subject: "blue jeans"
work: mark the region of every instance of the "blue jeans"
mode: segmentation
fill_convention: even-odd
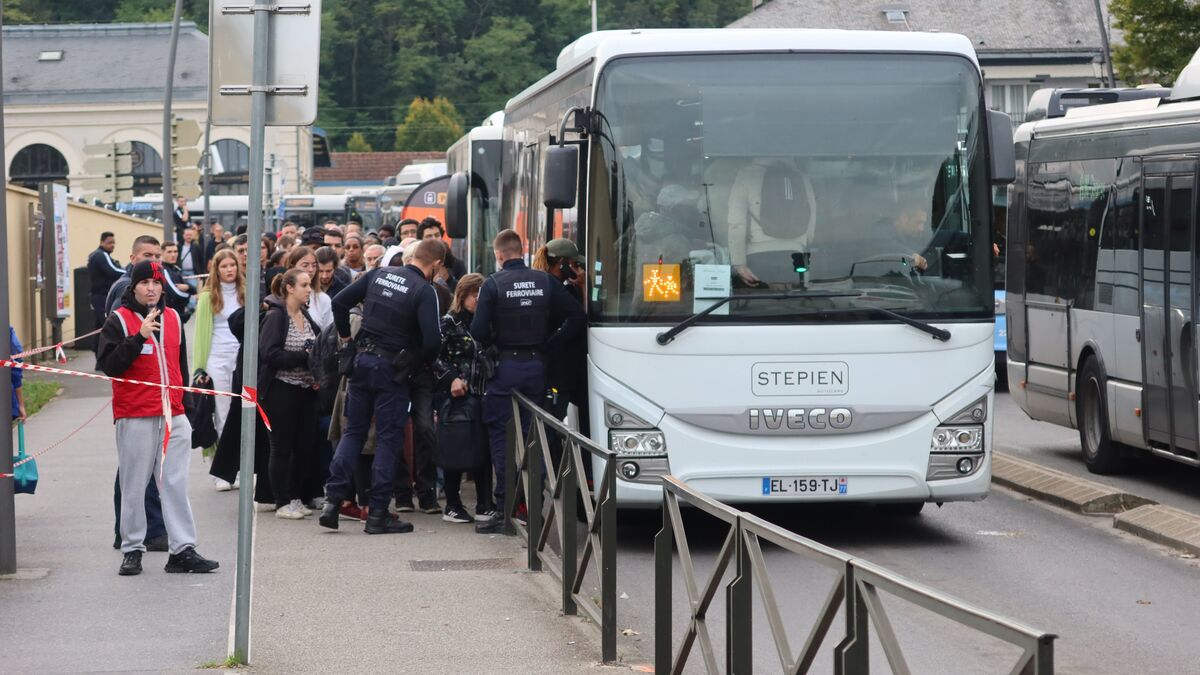
[[[145,496],[145,507],[147,523],[146,539],[152,539],[166,535],[166,528],[162,512],[160,497],[155,479],[152,477],[148,484]],[[121,506],[121,493],[118,473],[114,481],[114,501],[115,519],[114,532],[120,536]]]
[[[330,466],[330,476],[325,486],[327,500],[337,503],[354,497],[354,470],[362,451],[372,420],[376,426],[376,448],[371,470],[370,507],[374,512],[385,512],[391,499],[396,476],[397,460],[403,449],[404,435],[410,404],[407,384],[393,382],[394,369],[388,360],[368,353],[360,353],[356,357],[348,388],[345,409],[346,425]]]
[[[545,396],[545,368],[541,361],[502,360],[497,364],[494,377],[487,382],[482,405],[483,420],[487,431],[495,478],[494,494],[497,510],[503,512],[505,500],[506,452],[506,441],[507,426],[512,417],[511,392],[518,391],[537,404]],[[522,430],[529,431],[530,414],[523,411],[521,415]]]

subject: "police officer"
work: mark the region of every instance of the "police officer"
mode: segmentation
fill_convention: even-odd
[[[499,270],[484,282],[479,293],[476,312],[470,331],[475,340],[486,348],[493,346],[497,361],[494,375],[486,384],[483,402],[483,418],[487,429],[495,476],[496,510],[477,523],[476,530],[483,533],[496,532],[503,523],[504,503],[506,428],[512,414],[511,393],[517,390],[533,401],[540,401],[545,393],[545,353],[572,338],[584,328],[584,314],[581,306],[570,297],[560,282],[545,272],[528,268],[522,258],[523,246],[519,235],[511,230],[503,230],[494,238],[493,247]],[[522,425],[528,428],[529,418],[523,413]]]
[[[326,485],[326,503],[318,520],[321,526],[337,530],[341,502],[355,497],[353,475],[373,418],[376,426],[376,452],[371,471],[370,508],[364,532],[374,534],[411,532],[413,525],[391,517],[388,510],[404,438],[410,402],[408,379],[410,372],[433,360],[439,351],[441,339],[439,325],[441,313],[436,294],[429,282],[441,264],[444,246],[439,241],[420,242],[411,264],[400,267],[385,267],[365,273],[332,300],[335,325],[343,341],[350,340],[350,309],[363,303],[363,322],[355,342],[357,351],[347,393],[346,424],[330,468],[330,476]]]

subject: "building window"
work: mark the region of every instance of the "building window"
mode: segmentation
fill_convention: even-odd
[[[133,189],[135,196],[141,196],[151,193],[161,192],[162,186],[162,170],[163,166],[161,156],[154,148],[147,144],[139,141],[132,141]]]
[[[223,139],[214,142],[215,155],[213,162],[213,168],[214,172],[210,180],[210,195],[249,195],[249,147],[242,142],[232,139]]]
[[[53,147],[45,144],[33,144],[22,149],[15,156],[9,168],[9,179],[12,183],[36,190],[39,183],[52,182],[66,183],[69,170],[65,157]]]
[[[992,84],[990,88],[990,108],[1007,113],[1015,125],[1025,121],[1028,102],[1033,93],[1044,85],[1038,84]]]

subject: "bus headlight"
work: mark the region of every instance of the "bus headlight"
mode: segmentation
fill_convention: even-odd
[[[977,453],[983,451],[983,425],[975,425],[967,426],[939,426],[934,431],[931,444],[931,452],[940,453]]]
[[[660,430],[609,430],[610,450],[622,456],[666,456],[665,436]]]
[[[927,470],[927,480],[940,480],[965,477],[975,474],[983,464],[984,456],[984,431],[982,425],[958,425],[938,426],[933,432]]]

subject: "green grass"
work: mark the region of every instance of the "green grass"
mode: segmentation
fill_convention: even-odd
[[[25,377],[22,388],[24,395],[27,415],[32,415],[40,410],[62,391],[60,383],[49,381],[41,381]]]
[[[213,661],[201,663],[196,667],[199,669],[232,669],[241,667],[246,665],[246,659],[239,654],[235,654],[230,656],[223,661]]]

